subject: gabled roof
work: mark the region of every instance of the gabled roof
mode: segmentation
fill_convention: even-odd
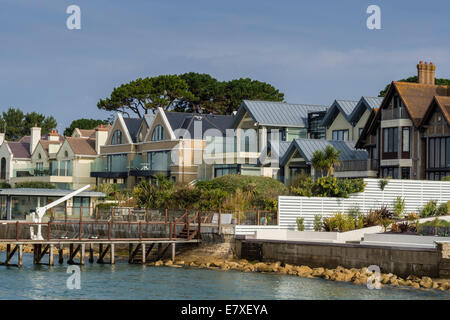
[[[421,125],[425,125],[429,118],[432,114],[434,110],[434,106],[437,106],[441,111],[445,119],[450,126],[450,96],[435,96],[433,100],[425,115],[422,120]]]
[[[246,112],[251,116],[253,120],[261,125],[268,126],[293,127],[307,127],[307,123],[308,113],[311,112],[326,111],[329,107],[322,105],[298,104],[264,101],[256,101],[244,100],[241,105],[235,117],[234,127],[236,127]]]
[[[188,131],[192,139],[197,137],[194,136],[194,125],[195,121],[201,121],[202,135],[209,129],[216,129],[220,131],[224,134],[226,129],[231,129],[234,120],[234,116],[224,115],[205,114],[195,113],[169,112],[164,112],[170,125],[172,130],[183,129]]]
[[[281,165],[285,165],[296,149],[299,153],[304,159],[306,163],[310,164],[314,152],[318,150],[323,151],[329,144],[337,150],[342,150],[341,154],[338,159],[342,161],[357,160],[368,160],[368,154],[366,150],[359,150],[355,149],[354,144],[350,142],[344,141],[329,141],[321,139],[296,139],[292,141],[292,142],[281,161],[280,160]]]
[[[7,145],[11,151],[12,154],[14,158],[26,159],[26,158],[30,159],[31,158],[30,149],[30,143],[28,142],[14,142],[6,141]]]
[[[80,133],[81,137],[95,137],[95,129],[78,129]]]
[[[355,145],[356,148],[363,148],[365,143],[366,138],[368,133],[371,132],[372,127],[375,125],[376,121],[377,115],[380,109],[378,108],[374,108],[369,116],[365,125]]]
[[[125,124],[133,142],[134,144],[137,140],[137,134],[141,124],[141,122],[144,120],[140,118],[123,118]]]
[[[77,155],[97,155],[97,153],[95,147],[95,139],[90,138],[76,137],[67,137],[66,139],[69,145],[73,152]]]
[[[39,142],[41,145],[47,156],[49,155],[49,146],[50,144],[54,144],[58,145],[62,143],[60,141],[56,141],[46,140],[41,139]],[[33,152],[34,154],[34,151]]]
[[[363,96],[358,102],[352,113],[351,113],[349,118],[351,123],[357,123],[366,110],[372,111],[375,108],[379,108],[384,98],[382,97],[371,97]]]
[[[381,108],[388,106],[390,102],[390,98],[394,89],[398,92],[415,126],[419,126],[427,110],[435,96],[450,96],[450,86],[425,84],[401,82],[392,82],[390,87],[382,104]]]
[[[350,117],[352,113],[356,107],[358,103],[358,101],[350,100],[335,100],[331,106],[328,110],[322,121],[322,126],[327,126],[331,125],[339,113],[343,113],[342,114],[347,121],[350,122]]]

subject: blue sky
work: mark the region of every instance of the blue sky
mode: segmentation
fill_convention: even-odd
[[[433,61],[437,66],[437,77],[450,78],[450,48],[448,23],[450,4],[448,0],[419,1],[387,0],[362,1],[358,0],[325,1],[209,0],[168,0],[164,1],[134,0],[2,0],[0,14],[0,112],[11,106],[18,107],[27,112],[34,111],[55,116],[60,132],[76,118],[107,118],[109,114],[96,108],[96,104],[100,98],[108,96],[114,87],[137,78],[162,74],[177,74],[191,71],[210,74],[220,80],[247,77],[271,83],[285,93],[286,101],[294,103],[331,104],[334,99],[357,99],[363,95],[376,95],[390,81],[416,74],[416,65],[419,60]],[[371,3],[381,7],[382,30],[367,30],[366,25],[366,9]],[[66,9],[71,3],[81,7],[81,30],[67,30],[66,25]]]

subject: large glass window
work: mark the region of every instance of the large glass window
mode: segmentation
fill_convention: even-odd
[[[123,144],[123,140],[122,133],[120,130],[116,130],[113,134],[112,139],[111,145]]]
[[[449,167],[450,167],[450,137],[447,137],[446,140],[446,166]]]
[[[163,127],[161,125],[157,125],[154,129],[152,135],[152,141],[160,141],[165,139],[165,133]]]
[[[346,130],[333,130],[332,135],[332,139],[338,141],[348,141],[349,139],[349,131],[348,129]]]
[[[405,152],[410,152],[410,128],[407,127],[402,129],[402,133],[403,137],[402,142],[402,151]]]
[[[147,154],[148,158],[148,163],[150,163],[151,169],[151,170],[160,171],[169,171],[170,167],[170,151],[160,151],[156,152],[150,152]]]
[[[398,151],[398,128],[394,127],[396,128],[384,128],[383,131],[383,140],[384,138],[383,152],[394,153]]]

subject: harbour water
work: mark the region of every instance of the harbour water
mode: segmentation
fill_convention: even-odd
[[[237,299],[421,299],[443,299],[450,300],[450,293],[433,290],[421,290],[406,288],[383,287],[379,290],[369,290],[365,286],[336,282],[320,279],[310,279],[278,274],[245,273],[234,271],[224,271],[188,268],[154,267],[138,265],[130,265],[125,261],[119,261],[113,266],[109,265],[87,264],[81,268],[81,289],[68,289],[66,284],[69,277],[66,264],[58,265],[51,267],[44,265],[36,266],[32,264],[32,255],[25,254],[23,268],[0,266],[0,299],[165,299],[218,299],[222,300]],[[0,255],[0,261],[4,261],[3,251]]]

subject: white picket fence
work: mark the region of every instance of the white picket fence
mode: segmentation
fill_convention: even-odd
[[[297,229],[296,218],[303,217],[304,221],[305,229],[309,230],[313,228],[314,215],[320,215],[326,217],[338,212],[347,213],[353,208],[358,207],[362,213],[366,213],[371,209],[378,209],[385,206],[392,210],[398,196],[405,200],[405,208],[406,212],[419,212],[428,201],[435,200],[439,203],[450,201],[450,182],[413,180],[389,180],[389,183],[385,186],[384,191],[380,189],[379,179],[364,179],[366,186],[364,192],[352,194],[349,198],[305,197],[280,196],[278,200],[279,223],[279,227],[285,229]]]
[[[371,209],[378,209],[385,206],[392,210],[398,196],[402,197],[405,201],[405,208],[406,212],[419,212],[428,201],[435,200],[439,203],[450,201],[450,182],[415,180],[397,180],[391,179],[382,192],[380,186],[379,179],[364,179],[366,186],[364,192],[353,194],[348,198],[308,197],[286,196],[280,196],[278,199],[279,229],[284,229],[297,230],[296,218],[304,217],[305,230],[313,230],[314,215],[322,215],[322,217],[326,217],[338,212],[347,213],[353,208],[358,207],[362,213],[366,213]],[[235,226],[235,235],[256,233],[255,226]]]

